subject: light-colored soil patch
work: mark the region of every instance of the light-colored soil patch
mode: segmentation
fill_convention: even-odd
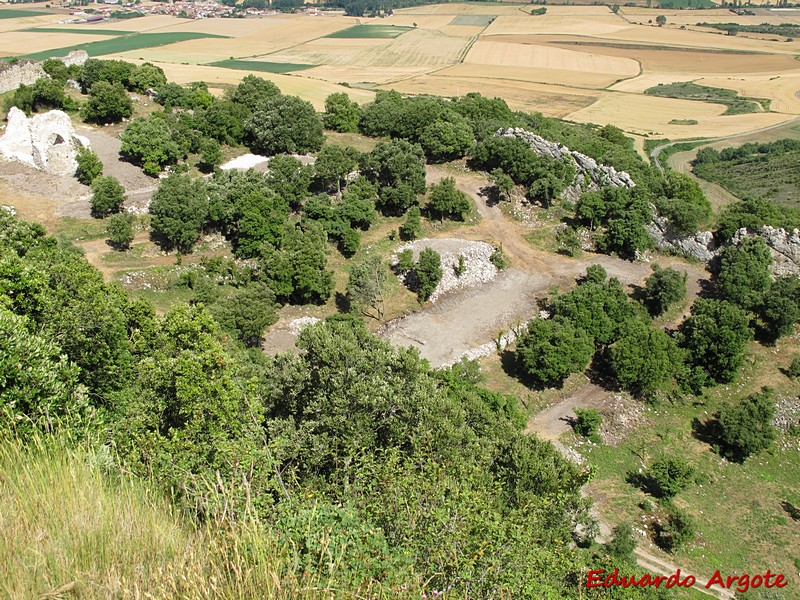
[[[715,87],[721,87],[737,91],[740,95],[754,97],[762,97],[772,99],[770,110],[794,114],[800,114],[800,99],[798,95],[800,88],[800,72],[795,75],[764,75],[745,78],[730,77],[722,78],[706,78],[700,79],[695,83]]]
[[[486,40],[508,43],[539,45],[548,44],[559,48],[605,56],[626,58],[640,62],[645,72],[661,72],[680,73],[689,72],[730,74],[797,72],[800,68],[797,61],[791,55],[779,54],[741,54],[721,52],[705,52],[701,50],[683,50],[676,46],[672,49],[660,49],[635,46],[628,48],[602,44],[624,43],[597,37],[540,35],[493,35],[482,37]]]
[[[481,15],[504,15],[531,16],[524,13],[519,9],[524,8],[517,5],[504,5],[500,3],[472,4],[448,4],[428,5],[402,9],[395,11],[397,15]],[[548,6],[548,12],[552,7]]]
[[[386,84],[393,81],[413,77],[429,71],[433,68],[429,66],[383,67],[378,68],[372,67],[361,67],[337,65],[327,65],[304,70],[301,76],[311,78],[317,78],[336,83],[345,82],[352,84],[364,83],[375,84]]]
[[[98,40],[97,36],[88,34],[84,35],[78,34],[46,33],[30,31],[7,31],[0,34],[0,51],[13,55],[19,55],[26,54],[83,43],[94,42]]]
[[[585,17],[574,15],[562,15],[552,14],[548,5],[548,11],[546,15],[524,17],[510,16],[499,16],[485,31],[486,35],[505,34],[549,34],[603,36],[623,31],[631,26],[609,12],[606,16],[600,15],[589,15]],[[580,14],[583,15],[583,7]]]
[[[312,40],[356,24],[354,19],[342,17],[316,18],[303,15],[266,17],[257,21],[262,26],[249,34],[229,39],[208,39],[180,42],[163,47],[137,50],[122,53],[118,56],[126,58],[140,58],[145,60],[182,63],[200,64],[231,58],[243,58],[260,56]],[[232,28],[236,27],[237,19],[214,19],[207,28],[209,33],[224,35]]]

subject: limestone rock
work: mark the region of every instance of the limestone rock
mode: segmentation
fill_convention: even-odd
[[[19,62],[6,67],[4,63],[0,65],[0,94],[15,90],[22,84],[31,85],[39,78],[50,78],[44,71],[41,63],[24,61]]]
[[[5,133],[0,139],[0,156],[9,160],[15,160],[41,170],[60,175],[73,175],[77,166],[76,157],[79,147],[90,145],[88,138],[77,135],[67,114],[61,111],[54,110],[28,118],[20,109],[13,107],[9,112]]]
[[[769,248],[773,259],[771,270],[774,276],[800,275],[800,232],[797,228],[790,232],[784,229],[765,225],[751,232],[744,228],[738,230],[731,239],[731,244],[738,244],[746,237],[754,235],[761,237]]]
[[[706,263],[710,262],[716,255],[717,247],[712,232],[698,232],[689,236],[679,236],[672,232],[665,217],[655,216],[650,224],[646,225],[646,228],[655,242],[657,248],[663,251],[673,251]],[[655,207],[652,211],[655,215]]]
[[[588,191],[595,191],[605,186],[633,188],[636,184],[627,172],[619,171],[610,166],[599,164],[592,158],[558,143],[547,140],[537,135],[520,128],[499,129],[496,135],[504,137],[516,137],[522,139],[528,143],[533,151],[557,160],[565,160],[572,161],[576,168],[576,174],[572,183],[562,195],[566,199],[575,201],[580,198],[581,193]]]

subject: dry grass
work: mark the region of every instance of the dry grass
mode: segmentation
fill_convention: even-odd
[[[412,94],[429,94],[446,96],[461,95],[475,91],[489,97],[503,97],[513,109],[541,112],[546,116],[563,117],[590,105],[597,99],[597,92],[581,89],[502,78],[511,69],[479,67],[484,77],[475,77],[476,65],[457,65],[431,75],[427,75],[397,82],[382,87]]]
[[[359,67],[369,67],[444,66],[458,62],[469,41],[468,37],[452,37],[435,30],[415,29],[393,39],[343,39],[337,38],[321,39],[268,55],[270,61],[330,65],[343,65]]]
[[[45,33],[30,31],[11,31],[0,34],[0,52],[11,54],[33,53],[51,49],[98,41],[98,36],[87,34],[55,33]]]
[[[639,64],[633,59],[607,56],[546,45],[541,46],[479,40],[472,47],[465,60],[466,64],[489,65],[531,70],[530,80],[537,81],[570,84],[576,87],[605,87],[624,77],[634,77],[640,73]],[[546,75],[537,75],[541,70]]]
[[[354,593],[337,592],[326,579],[302,571],[289,553],[260,526],[246,520],[239,525],[196,528],[142,481],[117,474],[110,454],[58,438],[34,441],[23,446],[18,440],[0,441],[0,595],[7,598],[59,598],[108,599],[181,598],[187,600],[215,599],[357,597]],[[330,555],[331,567],[334,573],[343,556]],[[365,590],[372,597],[381,597],[373,591]]]

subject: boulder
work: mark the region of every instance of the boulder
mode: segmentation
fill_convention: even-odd
[[[37,169],[60,175],[73,175],[77,167],[76,156],[80,147],[90,145],[88,138],[77,135],[67,114],[61,111],[54,110],[28,118],[24,112],[13,106],[8,114],[8,120],[5,133],[0,139],[0,157],[21,162]]]

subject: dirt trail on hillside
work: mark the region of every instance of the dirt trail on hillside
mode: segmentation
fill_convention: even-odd
[[[384,327],[383,335],[395,345],[416,347],[435,367],[450,364],[469,351],[497,339],[498,335],[538,315],[537,299],[547,295],[551,286],[569,287],[593,264],[601,264],[611,277],[616,277],[625,285],[641,284],[651,272],[650,264],[632,262],[603,254],[592,254],[576,259],[537,250],[524,237],[531,230],[508,219],[497,205],[489,206],[480,190],[489,185],[488,179],[474,173],[452,174],[439,167],[428,167],[427,177],[429,184],[448,176],[455,176],[456,186],[472,198],[483,220],[477,225],[459,230],[458,236],[465,239],[483,241],[502,246],[511,266],[492,281],[479,287],[448,294],[429,307],[393,321]],[[658,261],[662,266],[674,266],[689,273],[689,302],[700,291],[700,279],[708,278],[704,269],[673,258],[665,258]]]

